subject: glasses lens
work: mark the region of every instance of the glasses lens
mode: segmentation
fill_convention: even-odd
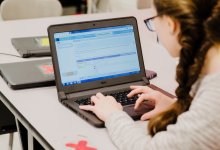
[[[147,25],[150,31],[155,31],[155,29],[154,24],[152,19],[151,19],[147,21]]]

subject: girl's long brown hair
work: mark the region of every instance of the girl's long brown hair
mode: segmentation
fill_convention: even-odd
[[[175,124],[177,120],[178,115],[188,110],[191,104],[193,98],[190,94],[191,88],[196,81],[198,79],[204,64],[205,58],[208,50],[214,45],[215,41],[219,40],[220,34],[219,28],[220,22],[220,9],[220,4],[219,0],[154,0],[154,5],[156,9],[158,14],[163,15],[169,16],[174,19],[178,21],[180,25],[179,43],[181,44],[182,48],[180,52],[180,58],[179,63],[176,69],[176,80],[179,84],[175,92],[178,100],[169,108],[165,111],[152,118],[149,123],[148,127],[149,133],[153,136],[158,132],[166,130],[166,129],[169,124]],[[216,29],[218,30],[216,33]]]

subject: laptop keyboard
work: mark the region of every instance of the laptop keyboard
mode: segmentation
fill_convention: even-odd
[[[138,96],[136,95],[130,98],[127,97],[127,94],[129,94],[131,90],[125,90],[127,91],[122,91],[109,94],[106,95],[113,96],[116,100],[116,101],[122,104],[122,106],[126,105],[135,104],[135,103],[138,98]],[[78,103],[80,105],[91,105],[91,102],[90,98],[86,98],[82,99],[79,99],[74,102]]]

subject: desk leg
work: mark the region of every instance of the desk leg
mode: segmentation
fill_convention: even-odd
[[[7,150],[12,150],[13,149],[13,145],[14,133],[10,133],[9,136],[9,149]]]
[[[20,139],[22,150],[44,150],[44,149],[38,141],[32,136],[31,132],[26,129],[19,121],[20,120],[16,119],[16,123],[18,132]]]
[[[30,132],[28,132],[28,150],[34,150],[34,139]]]
[[[16,124],[18,133],[20,138],[19,137],[20,141],[22,150],[28,150],[28,138],[27,129],[20,123],[18,119],[16,119]]]
[[[28,132],[28,150],[44,150],[44,149],[36,139],[34,138],[30,132],[29,130]]]

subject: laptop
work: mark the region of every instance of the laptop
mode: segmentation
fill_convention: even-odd
[[[36,57],[49,56],[51,55],[49,45],[49,41],[47,36],[39,36],[35,37],[26,37],[12,38],[11,41],[12,44],[16,50],[17,50],[21,57],[25,58],[32,57]]]
[[[10,87],[15,90],[21,89],[28,88],[38,87],[55,85],[54,74],[52,63],[51,59],[40,59],[42,60],[29,61],[21,62],[17,62],[2,64],[0,64],[0,74],[4,80],[5,80],[9,87]]]
[[[139,119],[142,114],[153,109],[153,106],[148,104],[144,105],[138,110],[134,110],[134,104],[138,97],[136,96],[128,100],[127,95],[130,91],[130,85],[148,85],[149,82],[146,76],[138,30],[137,22],[134,17],[126,17],[124,18],[117,18],[104,20],[100,20],[88,22],[75,23],[55,25],[50,26],[48,29],[49,38],[53,64],[54,68],[55,78],[59,101],[91,124],[97,127],[103,127],[104,123],[96,117],[93,113],[79,109],[79,105],[84,105],[91,104],[90,97],[101,91],[104,95],[110,95],[116,98],[116,100],[122,104],[124,111],[128,113],[133,119]]]

